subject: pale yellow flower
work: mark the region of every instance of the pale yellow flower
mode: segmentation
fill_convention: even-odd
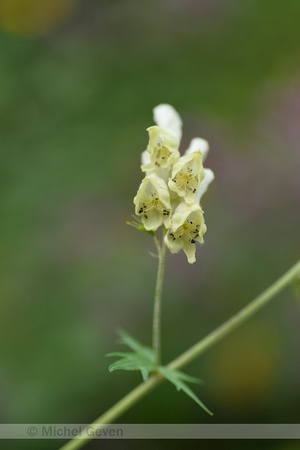
[[[152,173],[144,178],[134,199],[135,209],[135,215],[140,216],[146,230],[150,230],[155,231],[160,226],[164,224],[167,228],[169,225],[169,219],[171,210],[169,190],[164,180]]]
[[[154,120],[157,125],[149,127],[147,130],[149,134],[149,142],[146,151],[142,153],[142,171],[146,172],[157,171],[157,169],[166,169],[180,158],[179,147],[181,136],[182,123],[179,115],[171,105],[161,104],[154,108]]]
[[[188,262],[192,264],[196,261],[195,255],[196,249],[195,242],[203,243],[203,236],[206,231],[206,226],[204,221],[203,212],[200,206],[196,203],[188,205],[183,200],[176,209],[172,217],[170,226],[165,235],[165,242],[171,252],[172,253],[176,253],[183,249],[188,259]]]
[[[177,161],[179,159],[178,142],[175,136],[169,133],[161,127],[156,126],[152,126],[147,129],[149,136],[149,143],[146,151],[147,151],[150,157],[150,163],[145,166],[143,164],[142,169],[144,171],[148,171],[152,169],[165,168]]]
[[[203,168],[203,177],[197,189],[195,196],[195,202],[199,204],[202,197],[205,192],[206,192],[209,185],[215,178],[213,171],[211,169]],[[202,162],[206,159],[209,149],[209,145],[207,141],[201,138],[195,138],[191,140],[190,147],[186,150],[185,155],[190,155],[196,152],[202,152]]]
[[[200,151],[202,154],[202,160],[204,161],[206,158],[207,154],[209,150],[209,145],[207,141],[201,138],[197,137],[191,140],[189,148],[186,150],[185,155],[190,154],[194,152]]]
[[[165,130],[169,133],[175,136],[179,144],[181,139],[182,131],[182,121],[177,111],[171,105],[167,104],[160,104],[153,109],[153,116],[154,120],[157,125]]]
[[[174,164],[172,172],[171,177],[168,184],[170,189],[178,194],[179,197],[183,197],[187,203],[193,203],[195,199],[196,192],[200,185],[200,184],[204,177],[202,162],[202,154],[199,150],[181,157],[178,162]]]

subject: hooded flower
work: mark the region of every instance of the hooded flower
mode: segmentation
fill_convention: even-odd
[[[200,184],[204,177],[202,162],[202,154],[199,150],[181,157],[178,162],[174,164],[171,177],[168,184],[170,189],[178,194],[179,197],[183,197],[187,203],[193,203],[195,200],[195,196],[196,192],[200,185]]]
[[[151,166],[143,168],[141,170],[146,170],[160,168],[165,168],[172,164],[179,159],[178,142],[176,138],[165,130],[157,126],[152,126],[147,129],[149,136],[149,143],[147,149],[148,154],[149,152]]]
[[[145,173],[159,169],[165,169],[178,160],[180,155],[178,149],[180,144],[182,123],[180,117],[176,111],[172,106],[165,104],[161,104],[154,108],[154,120],[158,126],[152,126],[147,129],[149,136],[149,142],[146,150],[142,155],[142,169]]]
[[[202,180],[196,193],[196,197],[195,199],[198,204],[200,203],[202,197],[207,190],[209,185],[214,179],[215,178],[214,173],[211,169],[208,169],[204,168],[203,170],[204,174],[204,178]]]
[[[167,104],[160,104],[153,109],[153,117],[156,124],[160,127],[166,130],[175,136],[179,144],[181,140],[182,132],[182,122],[180,117],[178,113],[171,105]]]
[[[189,148],[186,150],[185,155],[186,155],[199,151],[202,153],[202,160],[204,161],[206,158],[207,154],[209,150],[209,145],[207,141],[201,138],[197,138],[194,138],[191,140]]]
[[[205,192],[206,192],[209,185],[214,179],[214,172],[210,169],[203,168],[203,176],[195,194],[195,202],[199,204],[202,197]],[[190,147],[186,150],[185,155],[191,155],[200,151],[202,155],[202,162],[206,159],[209,149],[209,145],[207,141],[201,138],[195,138],[191,140]]]
[[[171,212],[170,197],[168,189],[165,181],[153,173],[144,178],[134,199],[135,209],[135,215],[140,216],[146,230],[150,230],[154,231],[163,224],[167,227],[169,226],[169,217]]]
[[[203,212],[199,205],[195,203],[189,205],[184,202],[181,202],[173,214],[171,224],[165,235],[165,242],[172,253],[176,253],[183,249],[188,258],[188,262],[192,264],[196,261],[195,254],[196,249],[195,246],[196,241],[203,243],[203,236],[206,231],[206,226],[204,222]]]

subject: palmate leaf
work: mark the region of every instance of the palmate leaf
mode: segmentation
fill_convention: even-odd
[[[107,355],[109,357],[116,357],[121,358],[109,366],[109,371],[112,372],[116,370],[141,371],[144,382],[147,380],[151,372],[158,371],[162,376],[175,385],[178,391],[181,390],[187,394],[191,398],[209,414],[214,415],[199,399],[186,383],[194,383],[201,384],[203,381],[179,371],[160,366],[158,368],[155,363],[155,356],[153,350],[149,347],[144,346],[131,336],[123,331],[119,332],[120,338],[120,342],[128,346],[133,352],[114,352]]]
[[[178,391],[181,390],[187,394],[191,398],[209,414],[214,415],[200,400],[196,395],[189,387],[185,382],[194,383],[202,383],[202,381],[198,379],[185,374],[179,371],[174,370],[163,367],[159,367],[158,370],[165,378],[175,385]]]
[[[111,357],[119,357],[122,358],[113,363],[108,368],[110,372],[117,370],[141,371],[142,377],[145,382],[148,378],[150,373],[156,369],[154,361],[154,354],[151,348],[144,346],[132,337],[123,331],[119,333],[121,338],[121,342],[129,347],[134,352],[117,352],[111,353],[106,356]]]
[[[111,372],[117,370],[137,371],[141,371],[142,376],[144,381],[147,381],[150,372],[156,369],[142,358],[133,353],[129,355],[124,354],[124,355],[119,354],[118,356],[125,356],[109,366],[109,371]],[[107,356],[115,356],[111,354]]]
[[[126,345],[132,350],[136,353],[143,356],[154,364],[155,358],[153,350],[149,347],[144,346],[131,336],[125,332],[124,331],[120,331],[119,333],[120,337],[120,342]]]

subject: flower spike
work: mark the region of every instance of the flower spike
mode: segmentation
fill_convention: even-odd
[[[153,109],[154,125],[148,128],[149,140],[147,148],[142,154],[142,171],[145,172],[145,176],[134,199],[135,209],[135,214],[140,217],[142,223],[139,228],[143,228],[149,232],[155,232],[160,226],[164,226],[164,240],[171,253],[176,253],[183,249],[187,256],[189,264],[195,262],[195,242],[203,243],[203,236],[206,231],[206,227],[200,202],[209,185],[214,180],[214,173],[209,169],[203,168],[203,161],[206,157],[209,150],[209,145],[207,141],[199,137],[193,138],[184,155],[180,157],[179,148],[182,132],[182,122],[178,112],[169,104],[160,104]]]

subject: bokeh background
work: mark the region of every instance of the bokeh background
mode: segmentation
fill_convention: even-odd
[[[107,352],[121,350],[115,331],[121,327],[150,346],[153,295],[157,261],[147,254],[154,248],[150,237],[125,225],[133,212],[132,201],[141,180],[140,154],[147,146],[146,128],[152,124],[152,108],[159,103],[171,103],[180,113],[184,122],[182,151],[195,135],[208,139],[211,149],[205,165],[213,169],[217,178],[203,199],[207,227],[204,246],[197,249],[197,264],[187,265],[185,254],[168,255],[163,304],[163,358],[166,363],[215,328],[272,283],[299,258],[300,18],[299,0],[208,0],[124,1],[118,0],[2,0],[0,4],[1,205],[0,342],[0,421],[4,423],[89,423],[140,382],[140,374],[123,372],[108,373]],[[212,418],[171,385],[164,384],[120,418],[121,423],[300,423],[300,365],[299,352],[300,306],[288,288],[264,310],[185,369],[190,374],[206,380],[196,391],[203,402],[215,413]],[[58,448],[58,441],[6,442],[7,448]],[[138,442],[105,442],[106,448],[138,448]],[[223,448],[252,448],[253,442],[223,442]],[[269,448],[296,448],[296,442],[268,442]],[[170,442],[147,441],[146,448],[165,448]],[[172,448],[181,448],[182,443],[174,440]],[[87,448],[98,448],[101,442],[93,442]]]

